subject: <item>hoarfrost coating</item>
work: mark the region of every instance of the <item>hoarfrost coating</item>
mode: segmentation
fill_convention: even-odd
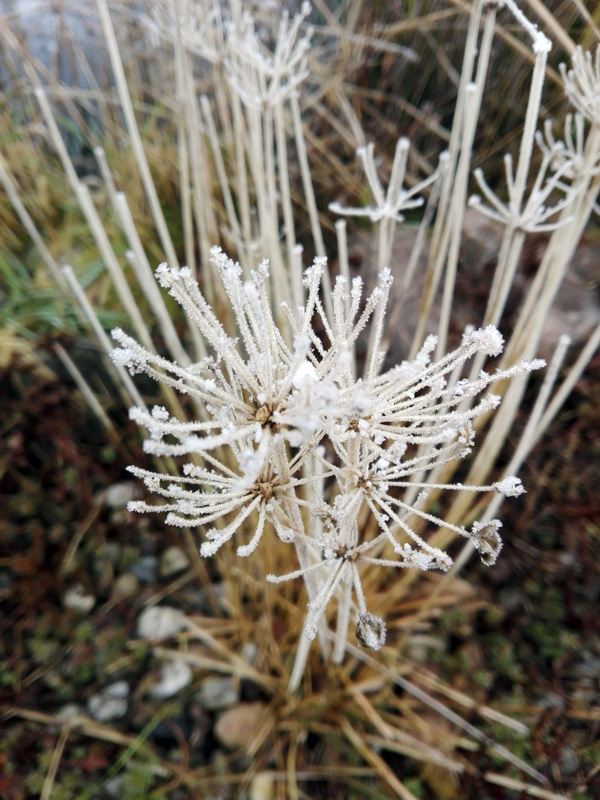
[[[265,576],[273,584],[303,576],[311,588],[304,632],[313,639],[329,603],[344,583],[352,584],[357,640],[377,650],[385,641],[385,623],[368,611],[361,583],[362,566],[448,570],[454,562],[446,552],[429,544],[422,531],[442,528],[471,540],[485,564],[493,564],[502,546],[499,520],[473,523],[470,528],[453,524],[428,510],[428,493],[441,490],[489,492],[518,497],[524,490],[519,479],[509,474],[487,487],[439,481],[443,465],[469,455],[475,439],[474,422],[497,407],[501,398],[491,391],[494,384],[544,366],[541,360],[526,361],[494,372],[481,371],[472,379],[460,378],[465,363],[477,354],[494,357],[502,353],[503,337],[493,325],[466,333],[459,347],[437,360],[431,360],[438,339],[429,335],[415,359],[385,370],[384,321],[392,277],[389,269],[382,271],[375,289],[364,299],[361,279],[336,278],[331,295],[332,314],[327,314],[321,300],[321,284],[327,260],[319,257],[304,273],[305,302],[294,309],[284,302],[279,307],[288,324],[290,342],[276,323],[267,288],[269,271],[266,259],[245,281],[241,268],[216,247],[211,250],[210,262],[220,276],[236,325],[235,337],[225,330],[187,268],[158,267],[157,280],[179,302],[204,339],[209,355],[185,367],[150,352],[118,328],[113,359],[134,373],[143,372],[194,399],[201,419],[182,423],[162,406],[131,408],[130,417],[149,431],[143,449],[155,456],[188,456],[181,475],[164,475],[133,466],[128,469],[164,502],[130,501],[130,511],[166,513],[167,524],[206,528],[200,554],[210,557],[235,536],[241,539],[236,554],[247,558],[265,536],[275,535],[284,543],[294,545],[301,566],[285,574]],[[357,343],[368,336],[367,358],[357,359]],[[369,511],[375,524],[358,526],[362,511]]]

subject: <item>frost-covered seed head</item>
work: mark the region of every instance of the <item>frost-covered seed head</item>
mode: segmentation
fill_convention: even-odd
[[[142,372],[195,399],[207,412],[201,420],[180,421],[163,406],[131,409],[130,417],[149,431],[143,449],[156,456],[189,457],[178,477],[132,467],[130,471],[163,500],[161,506],[135,500],[128,507],[137,512],[164,511],[168,525],[200,528],[206,532],[200,555],[210,557],[236,538],[238,556],[249,557],[269,537],[304,548],[303,567],[281,576],[266,576],[274,583],[302,576],[313,587],[304,632],[313,639],[329,604],[345,580],[350,580],[356,600],[356,638],[366,647],[381,649],[387,630],[382,619],[368,612],[361,584],[361,570],[375,566],[447,571],[453,559],[426,539],[438,527],[472,540],[485,564],[493,564],[501,548],[500,522],[475,523],[470,530],[450,523],[427,510],[428,490],[495,491],[515,498],[524,491],[519,479],[510,475],[489,486],[431,483],[429,475],[444,465],[468,455],[474,443],[474,422],[497,406],[501,398],[489,391],[493,384],[540,367],[544,362],[525,362],[494,372],[481,371],[472,380],[459,375],[476,354],[495,357],[502,353],[503,337],[493,325],[466,332],[459,347],[436,361],[431,359],[438,340],[429,335],[415,358],[383,372],[381,360],[357,364],[356,348],[363,331],[374,324],[373,354],[382,348],[384,314],[392,273],[384,269],[374,290],[364,299],[361,279],[352,280],[351,298],[341,298],[346,282],[334,281],[332,319],[326,314],[319,295],[327,260],[318,257],[304,273],[305,303],[297,308],[283,307],[291,333],[288,344],[271,311],[268,261],[263,260],[247,282],[238,265],[217,247],[210,250],[210,262],[219,275],[231,307],[236,330],[225,330],[187,268],[158,267],[157,279],[180,303],[205,340],[208,356],[186,369],[147,350],[118,328],[112,334],[119,345],[112,358],[132,372]],[[358,521],[365,510],[372,514],[373,526],[359,526]],[[392,560],[379,556],[384,543],[391,544]],[[422,523],[423,535],[408,524],[415,517]],[[405,493],[418,491],[416,500],[404,501]],[[304,527],[306,519],[318,520],[313,529]]]

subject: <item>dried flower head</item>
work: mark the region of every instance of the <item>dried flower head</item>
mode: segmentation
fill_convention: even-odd
[[[368,611],[360,577],[362,565],[448,570],[453,562],[447,553],[429,544],[424,530],[444,528],[471,540],[486,564],[493,563],[501,547],[499,520],[473,524],[470,529],[449,523],[426,509],[430,490],[492,491],[515,497],[524,491],[519,479],[511,475],[487,487],[438,483],[433,476],[440,467],[469,453],[474,440],[473,421],[497,407],[501,398],[488,390],[496,383],[541,367],[543,361],[522,362],[510,368],[490,373],[482,371],[472,380],[459,378],[465,363],[477,354],[499,356],[504,339],[493,325],[464,334],[461,346],[435,362],[430,359],[438,340],[430,335],[415,359],[382,372],[384,319],[392,276],[384,269],[374,290],[364,299],[361,279],[337,278],[331,296],[332,314],[327,314],[321,300],[321,282],[327,261],[318,257],[304,275],[305,302],[295,309],[281,303],[288,326],[282,331],[275,322],[267,289],[269,273],[266,260],[244,281],[241,268],[217,248],[211,249],[211,263],[220,276],[235,319],[236,337],[225,331],[188,269],[158,268],[157,277],[183,307],[212,352],[201,361],[184,368],[145,349],[119,329],[112,332],[119,345],[112,358],[133,373],[142,371],[193,398],[203,413],[201,420],[182,423],[161,406],[131,409],[131,417],[149,431],[144,450],[158,456],[188,456],[180,476],[171,476],[131,467],[151,491],[165,499],[161,506],[135,501],[129,504],[131,511],[166,511],[168,524],[205,527],[201,554],[209,557],[239,534],[238,556],[250,556],[265,535],[275,535],[296,548],[301,568],[266,579],[276,583],[301,576],[307,579],[310,599],[304,634],[313,639],[329,603],[343,585],[354,589],[357,639],[376,650],[385,642],[385,622]],[[357,343],[370,328],[369,354],[362,364],[357,357]],[[370,510],[375,524],[360,528],[361,510]]]

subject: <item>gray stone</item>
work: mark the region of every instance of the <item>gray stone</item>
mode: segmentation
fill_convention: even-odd
[[[80,584],[76,584],[67,590],[62,597],[63,604],[66,608],[79,614],[85,615],[89,613],[96,603],[96,599],[92,594],[86,593],[84,587]]]
[[[240,692],[239,685],[236,686],[232,678],[228,677],[211,677],[203,680],[196,695],[196,699],[205,710],[213,710],[229,708],[235,705],[239,702]]]
[[[227,748],[233,749],[238,748],[246,748],[265,723],[267,711],[265,704],[260,702],[242,703],[223,712],[217,721],[214,730],[217,739]]]
[[[579,760],[576,751],[572,748],[567,746],[562,749],[559,764],[561,774],[571,776],[578,772],[579,764]]]
[[[189,560],[182,548],[175,546],[171,546],[164,551],[160,560],[160,576],[164,578],[168,578],[189,568]]]
[[[160,681],[150,688],[150,692],[154,697],[162,699],[172,697],[191,683],[193,679],[193,672],[191,666],[183,660],[178,658],[174,658],[170,661],[165,663],[161,668],[161,674]]]
[[[127,700],[129,693],[129,685],[124,681],[119,681],[110,685],[99,693],[90,697],[87,705],[89,714],[98,722],[107,722],[124,717],[127,712]]]
[[[118,599],[128,597],[136,593],[139,588],[139,580],[131,573],[124,573],[116,579],[113,587],[112,596],[114,599]]]
[[[188,625],[187,619],[185,615],[181,610],[166,606],[154,606],[143,610],[138,619],[137,630],[139,638],[148,639],[160,639],[169,638],[186,629]]]
[[[105,505],[112,509],[117,509],[126,507],[127,503],[132,500],[138,495],[139,489],[134,482],[121,482],[112,485],[107,489],[104,498]]]
[[[142,583],[151,584],[157,582],[158,576],[158,559],[152,555],[145,555],[147,556],[142,556],[131,566],[131,571],[136,578]]]

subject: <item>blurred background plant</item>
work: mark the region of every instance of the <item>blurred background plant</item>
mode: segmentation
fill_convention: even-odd
[[[593,624],[597,591],[598,506],[590,487],[597,479],[597,380],[580,377],[598,339],[597,250],[593,227],[575,251],[597,185],[595,154],[587,165],[585,203],[558,231],[527,231],[522,219],[503,228],[464,208],[469,192],[482,190],[468,172],[483,167],[487,187],[506,199],[504,153],[512,154],[519,184],[519,147],[532,184],[545,150],[528,151],[528,136],[548,121],[557,140],[573,129],[558,67],[579,45],[592,50],[598,41],[598,12],[579,2],[523,3],[523,10],[555,44],[547,55],[515,16],[493,3],[315,3],[304,20],[297,3],[99,3],[4,3],[1,32],[0,204],[1,356],[5,409],[0,473],[7,514],[2,524],[1,589],[7,608],[0,679],[8,694],[0,749],[2,797],[86,797],[431,797],[583,796],[596,786],[599,640]],[[201,346],[174,303],[154,291],[149,275],[159,261],[189,264],[227,327],[226,305],[208,268],[208,246],[219,243],[247,269],[270,257],[275,295],[296,300],[301,266],[319,254],[371,286],[389,254],[398,289],[388,320],[402,330],[389,344],[394,362],[408,356],[426,331],[435,330],[452,346],[465,325],[493,317],[506,336],[510,362],[539,348],[550,359],[562,332],[576,340],[570,369],[560,376],[565,395],[547,411],[516,388],[470,475],[516,469],[576,385],[547,444],[529,456],[528,497],[503,511],[510,542],[496,571],[483,575],[459,556],[470,577],[365,572],[368,605],[385,613],[390,630],[388,644],[376,659],[352,645],[342,666],[329,667],[311,650],[299,696],[286,692],[307,600],[299,584],[267,585],[263,575],[293,570],[283,546],[270,548],[242,570],[226,548],[207,563],[198,556],[199,537],[149,518],[133,518],[124,508],[140,489],[123,479],[126,465],[171,470],[142,453],[124,410],[141,399],[190,413],[183,401],[144,382],[132,384],[103,357],[112,347],[103,332],[117,324],[177,359]],[[387,186],[400,134],[407,137],[405,188],[434,176],[441,152],[453,142],[449,182],[422,188],[429,205],[406,213],[410,226],[381,222],[339,223],[327,207],[362,208],[376,201],[355,151],[375,142],[373,167]],[[431,510],[459,524],[484,515],[492,497],[475,506],[438,496]],[[482,99],[467,84],[481,19],[480,66],[490,46]],[[532,76],[546,85],[532,105]],[[559,185],[547,199],[558,203],[566,191]],[[290,55],[294,70],[277,72]],[[281,33],[285,10],[290,44]],[[498,301],[486,308],[492,285]]]

